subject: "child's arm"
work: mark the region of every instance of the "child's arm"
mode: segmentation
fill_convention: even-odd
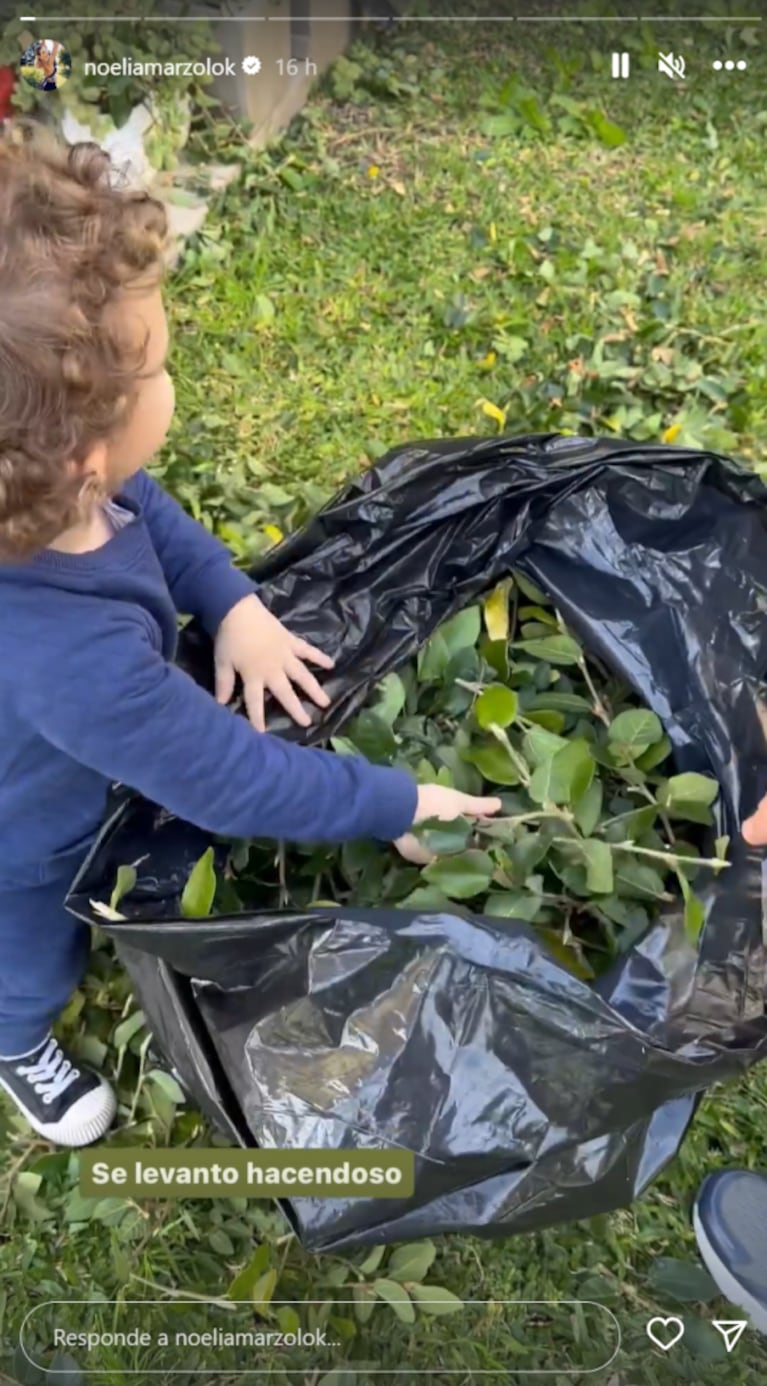
[[[177,667],[164,660],[154,646],[149,622],[133,607],[104,614],[101,603],[94,603],[92,622],[84,608],[81,625],[57,630],[54,621],[35,645],[19,674],[19,699],[29,721],[51,744],[110,780],[125,783],[173,813],[209,831],[234,836],[339,841],[365,837],[393,840],[407,831],[417,815],[418,791],[414,781],[405,771],[375,766],[363,759],[298,747],[277,737],[254,731],[246,719],[224,708]]]
[[[211,636],[215,635],[223,619],[241,599],[256,592],[256,584],[233,565],[231,555],[224,545],[184,511],[185,510],[142,469],[124,486],[125,493],[139,503],[176,609],[181,613],[196,616]]]
[[[334,662],[322,652],[293,634],[267,610],[256,594],[256,585],[233,565],[228,550],[141,470],[128,484],[125,491],[139,502],[177,611],[197,616],[215,641],[216,694],[220,702],[230,701],[238,674],[242,679],[246,708],[252,724],[260,731],[265,727],[264,694],[271,693],[295,721],[306,727],[312,721],[300,702],[294,685],[321,707],[327,707],[330,701],[307,666],[307,662],[330,670]]]

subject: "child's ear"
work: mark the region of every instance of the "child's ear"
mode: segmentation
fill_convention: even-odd
[[[108,482],[108,455],[106,445],[101,443],[94,446],[82,462],[71,461],[68,465],[68,470],[73,477],[79,480],[78,504],[83,516],[89,513],[93,505],[105,499],[109,495]]]
[[[68,468],[72,475],[80,476],[85,483],[90,477],[105,487],[107,482],[108,472],[108,451],[106,443],[100,442],[94,445],[82,462],[68,462]]]

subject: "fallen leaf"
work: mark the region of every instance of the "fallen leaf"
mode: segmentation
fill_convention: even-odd
[[[498,425],[499,431],[502,431],[506,423],[506,411],[501,409],[489,400],[481,400],[479,403],[483,413],[495,421]]]

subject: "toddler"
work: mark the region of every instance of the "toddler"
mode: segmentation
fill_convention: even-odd
[[[325,709],[329,701],[309,666],[329,670],[333,660],[286,629],[262,604],[253,581],[232,566],[227,550],[163,491],[144,469],[165,439],[175,407],[161,286],[166,228],[163,207],[146,192],[118,187],[107,157],[94,145],[61,146],[17,131],[0,142],[0,1084],[39,1135],[63,1146],[83,1146],[103,1136],[113,1120],[116,1099],[107,1081],[69,1057],[51,1028],[86,969],[90,930],[64,910],[65,893],[99,828],[111,782],[121,782],[204,830],[233,836],[335,841],[371,837],[413,847],[407,831],[420,820],[497,813],[501,801],[470,796],[434,784],[419,787],[407,772],[289,743],[264,732],[264,699],[270,693],[302,727],[311,722],[299,695]],[[174,664],[179,612],[195,616],[215,641],[216,696],[207,693]],[[226,708],[240,675],[248,719]]]

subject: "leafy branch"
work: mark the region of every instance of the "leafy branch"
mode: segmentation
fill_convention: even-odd
[[[386,676],[367,705],[331,744],[338,754],[362,754],[377,763],[406,768],[421,782],[439,782],[472,794],[500,794],[504,810],[497,818],[426,823],[418,829],[427,860],[421,868],[403,862],[392,849],[373,843],[295,845],[258,843],[226,871],[226,897],[213,869],[212,851],[196,864],[183,895],[182,911],[192,918],[243,903],[261,909],[340,904],[367,907],[385,904],[417,911],[458,909],[532,924],[563,963],[585,978],[595,976],[620,950],[622,929],[636,937],[665,905],[679,899],[691,942],[696,940],[706,914],[690,883],[702,872],[715,876],[725,868],[726,839],[717,839],[714,856],[701,851],[713,825],[718,782],[698,772],[673,773],[670,742],[656,713],[638,706],[630,690],[615,683],[600,687],[583,650],[543,592],[520,572],[499,585],[482,603],[458,612],[436,630],[409,665]]]

